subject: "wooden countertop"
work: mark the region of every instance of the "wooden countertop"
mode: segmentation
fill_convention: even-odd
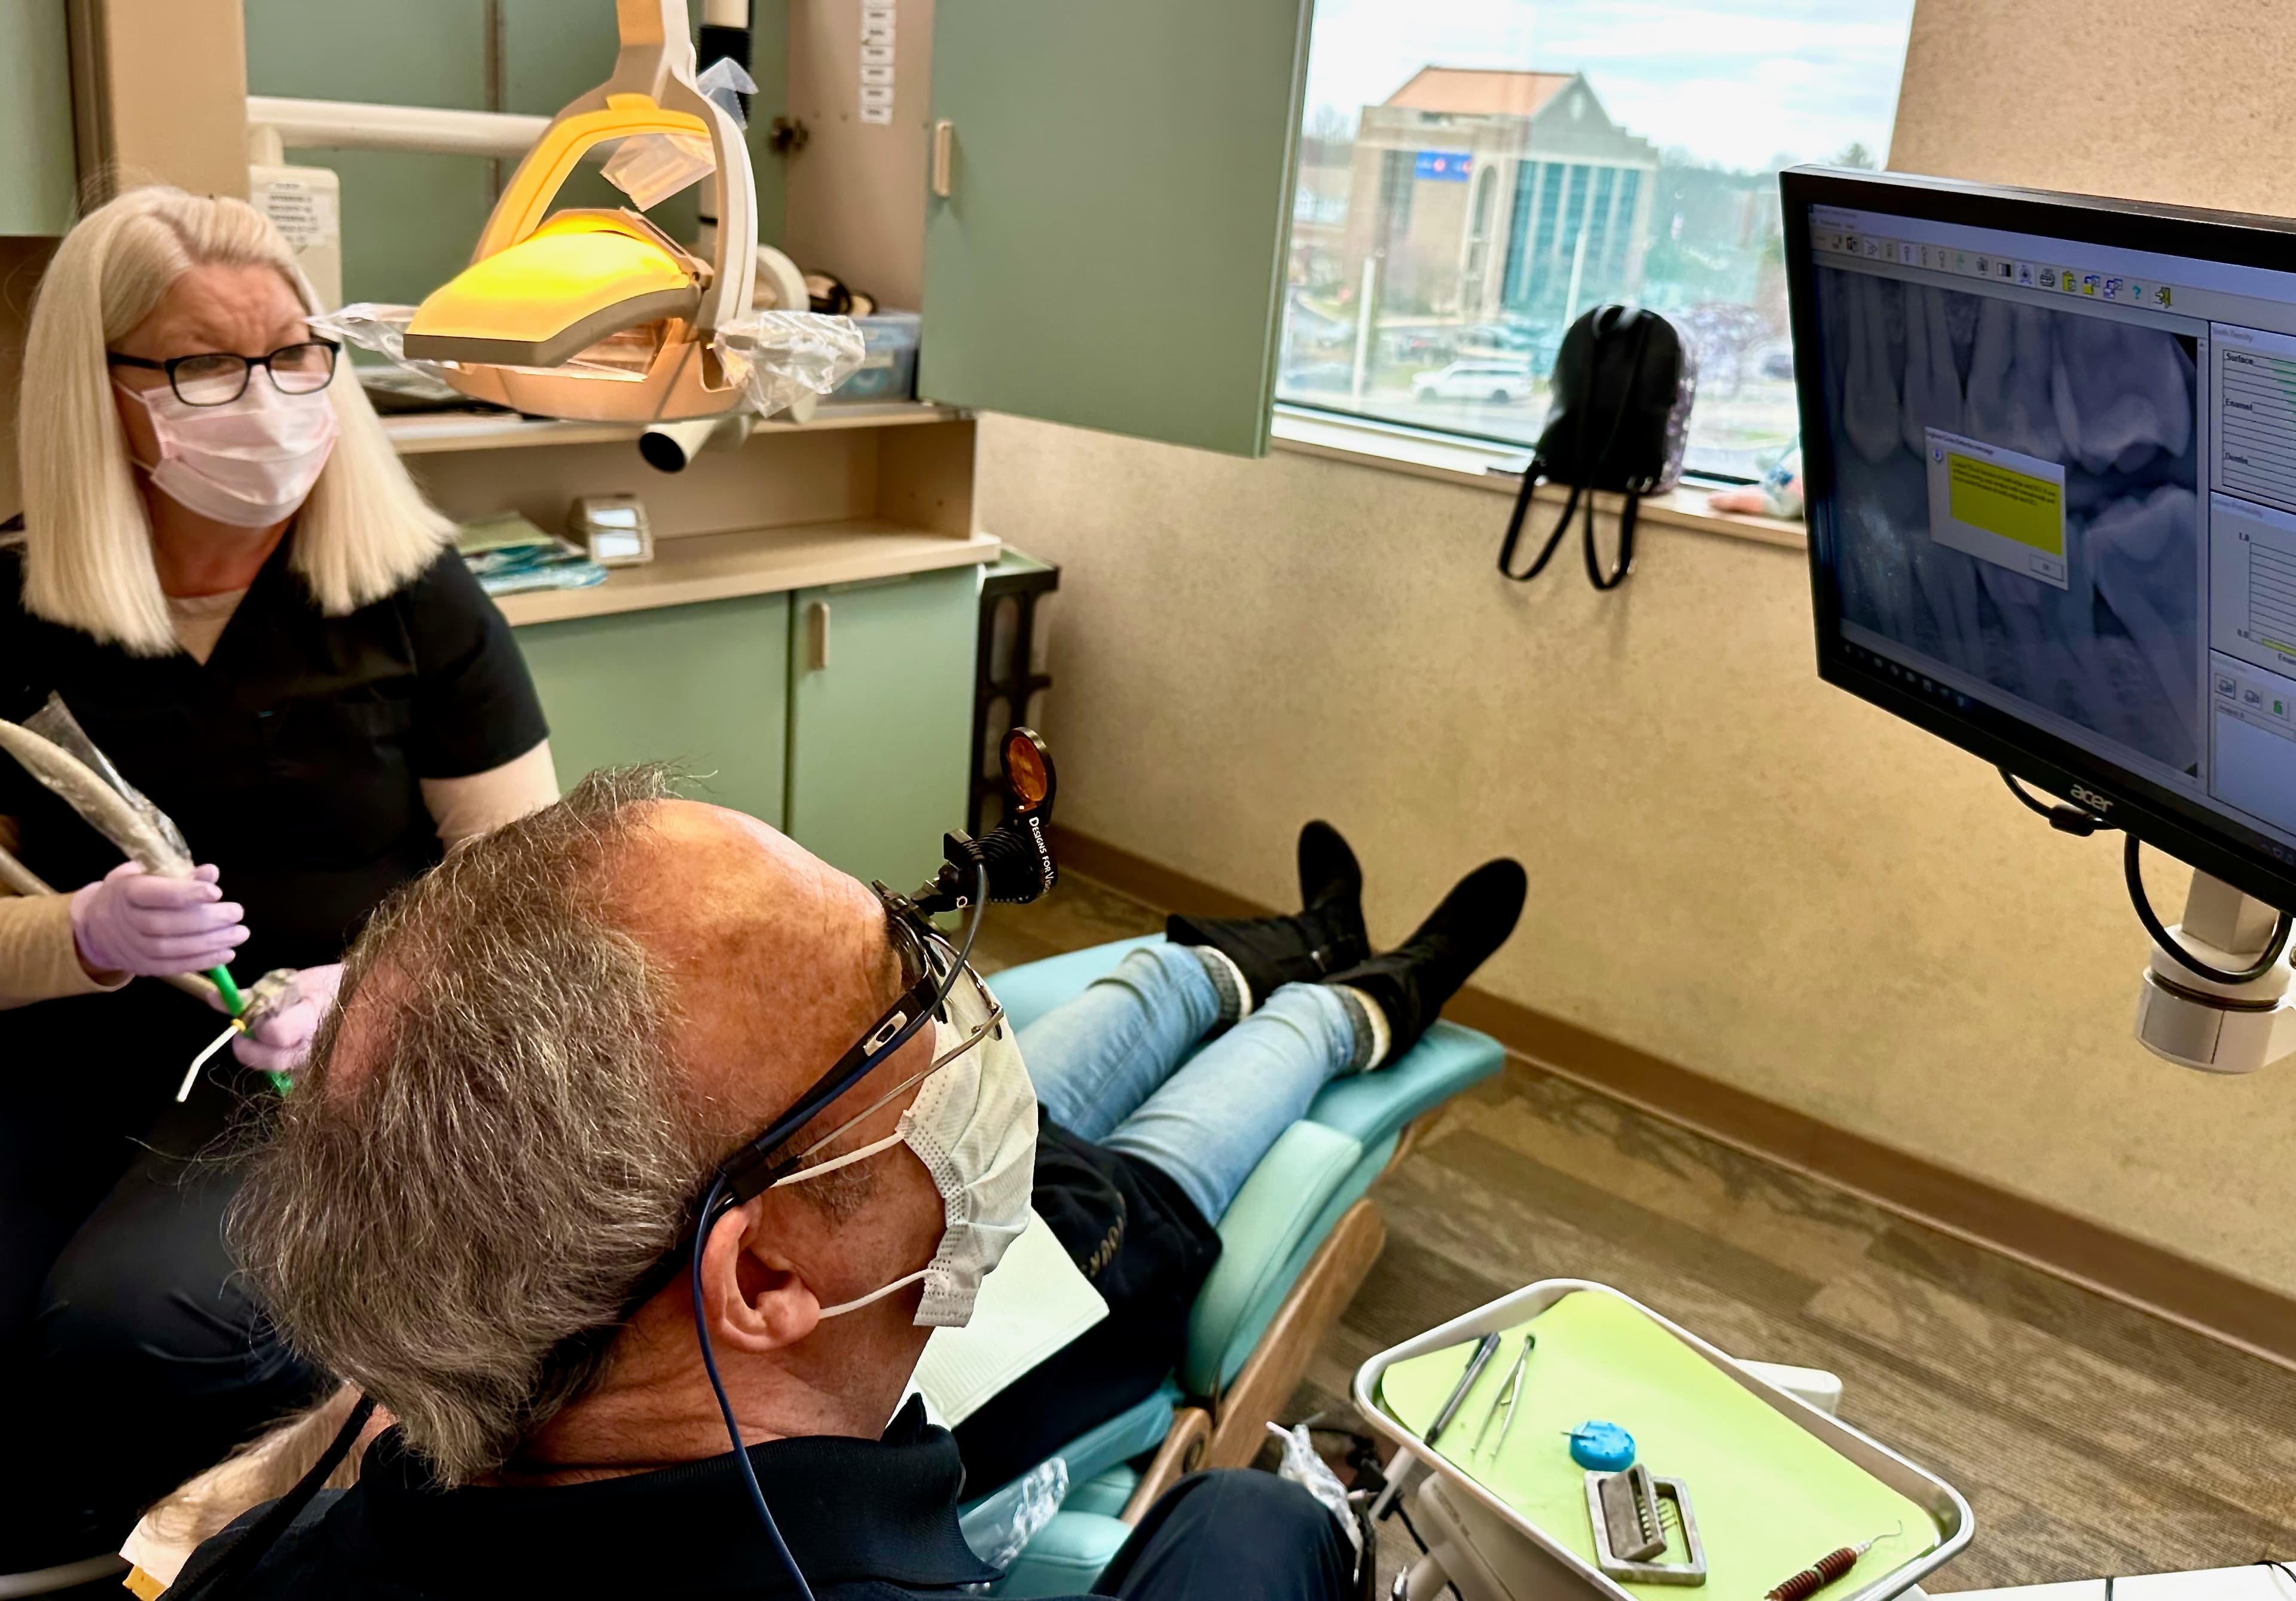
[[[498,597],[497,605],[513,627],[905,575],[996,561],[1002,542],[985,532],[959,537],[926,532],[877,520],[850,521],[660,539],[653,561],[644,565],[612,569],[604,583],[585,589],[533,591]]]

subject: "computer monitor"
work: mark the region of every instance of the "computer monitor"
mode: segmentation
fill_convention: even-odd
[[[2296,907],[2296,222],[1889,175],[1795,168],[1781,175],[1785,259],[1800,398],[1820,675],[2278,907]]]

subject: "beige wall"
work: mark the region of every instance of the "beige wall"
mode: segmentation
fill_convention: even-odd
[[[2296,212],[2296,119],[2288,116],[2284,65],[2296,47],[2296,8],[2284,0],[1917,0],[1890,162],[1898,170],[2284,215]]]
[[[2284,1291],[2296,1289],[2296,1071],[2213,1080],[2145,1055],[2128,1032],[2145,942],[2121,894],[2115,843],[2058,836],[2017,806],[1980,763],[1815,679],[1805,565],[1799,551],[1649,527],[1637,574],[1617,596],[1597,597],[1570,563],[1529,588],[1505,584],[1490,570],[1507,503],[1498,495],[1286,453],[1256,463],[998,417],[984,422],[978,497],[983,527],[1064,567],[1054,631],[1048,727],[1062,765],[1062,821],[1108,842],[1270,903],[1288,896],[1292,833],[1307,817],[1331,817],[1366,858],[1374,937],[1395,940],[1464,868],[1500,851],[1526,862],[1533,899],[1522,930],[1480,981],[1490,989],[1761,1096]],[[2182,883],[2164,871],[2157,891],[2173,903]]]
[[[165,181],[203,194],[247,194],[244,53],[241,0],[69,0],[76,142],[83,207],[101,203],[119,187]],[[56,240],[0,237],[0,519],[21,510],[14,440],[20,366],[32,297]]]
[[[153,182],[171,183],[197,193],[247,196],[246,83],[242,0],[70,0],[76,136],[85,201],[98,202],[121,188]]]

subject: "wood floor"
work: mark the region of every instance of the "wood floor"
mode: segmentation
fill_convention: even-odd
[[[1293,1417],[1341,1406],[1355,1367],[1374,1352],[1530,1281],[1567,1275],[1612,1284],[1737,1355],[1825,1368],[1845,1380],[1842,1417],[1956,1484],[1974,1507],[1977,1540],[1925,1586],[1932,1592],[2296,1558],[2296,1375],[1887,1212],[1511,1060],[1507,1071],[1444,1110],[1431,1138],[1373,1191],[1390,1221],[1389,1246],[1293,1398]],[[1036,907],[998,907],[980,936],[983,971],[1161,927],[1161,914],[1092,881],[1064,874],[1059,891]],[[1398,1529],[1382,1545],[1408,1545]]]

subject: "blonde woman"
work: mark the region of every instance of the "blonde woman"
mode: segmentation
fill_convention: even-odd
[[[37,1466],[35,1482],[0,1485],[0,1577],[113,1551],[137,1509],[316,1391],[319,1380],[272,1338],[223,1249],[217,1222],[234,1180],[216,1163],[193,1162],[263,1081],[251,1067],[293,1068],[329,1001],[339,952],[382,897],[438,859],[445,845],[555,798],[544,720],[510,630],[448,546],[450,526],[411,482],[340,352],[307,326],[313,294],[271,224],[243,202],[153,187],[131,191],[86,218],[61,245],[39,288],[27,345],[17,445],[24,500],[21,537],[0,554],[0,717],[20,718],[56,693],[123,774],[178,822],[202,866],[192,881],[158,881],[130,868],[61,801],[0,759],[0,838],[59,894],[0,899],[0,1406],[15,1463]],[[226,960],[244,981],[275,967],[301,968],[303,999],[176,1106],[176,1083],[218,1021],[178,990],[130,978],[200,970]]]

